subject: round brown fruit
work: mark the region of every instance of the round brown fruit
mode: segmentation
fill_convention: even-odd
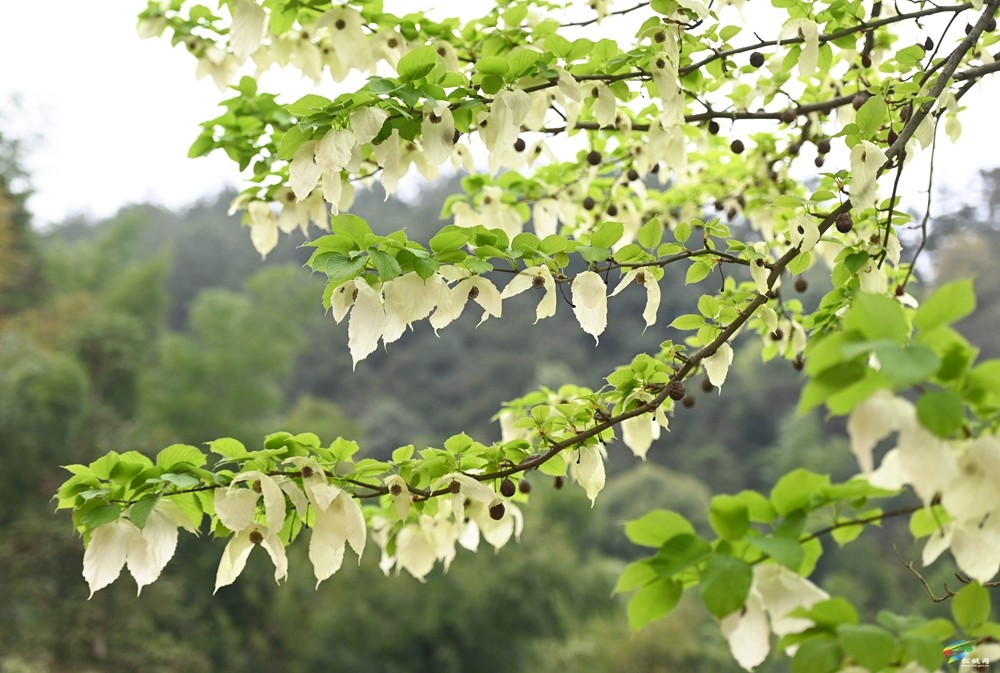
[[[800,277],[795,280],[794,288],[797,292],[802,293],[806,292],[808,288],[808,281],[804,278]]]
[[[686,391],[684,383],[680,381],[671,381],[667,387],[667,392],[671,399],[675,401],[680,401],[685,397]]]
[[[499,492],[505,497],[512,497],[516,492],[517,488],[513,481],[508,477],[503,479],[501,483],[499,488]]]
[[[740,154],[744,151],[745,147],[744,143],[741,140],[737,139],[732,142],[730,147],[732,152],[736,154]]]
[[[759,68],[763,66],[765,62],[765,56],[760,52],[755,51],[751,55],[749,61],[751,66],[755,68]]]
[[[845,234],[850,232],[853,227],[853,220],[850,213],[840,213],[836,219],[836,227],[839,232]]]

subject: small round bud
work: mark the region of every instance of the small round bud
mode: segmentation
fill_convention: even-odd
[[[512,497],[516,492],[517,488],[514,482],[508,477],[502,480],[499,488],[499,492],[505,497]]]
[[[781,112],[781,121],[786,124],[790,124],[794,122],[797,116],[795,110],[791,108],[789,108]]]
[[[797,355],[792,361],[792,367],[797,371],[801,371],[804,366],[804,362],[801,355]]]
[[[895,143],[898,138],[898,134],[894,130],[890,130],[887,135],[887,143],[890,145],[896,144]]]
[[[630,181],[634,181],[639,179],[639,175],[638,171],[631,167],[626,174],[627,179]]]
[[[870,68],[872,65],[872,60],[869,54],[863,54],[861,58],[861,64],[863,68]]]
[[[442,119],[439,115],[435,113],[431,113],[428,117],[428,119],[432,124],[436,124],[440,123]]]
[[[770,334],[770,338],[774,341],[780,341],[784,336],[783,331],[779,328]]]
[[[646,279],[644,272],[641,271],[636,273],[635,280],[636,284],[641,286],[645,285]]]
[[[436,53],[443,58],[447,56],[447,51],[443,46],[440,46],[436,49]]]
[[[904,295],[905,293],[905,287],[902,285],[897,285],[894,291],[895,295],[895,296],[900,297]]]
[[[252,490],[256,492],[257,493],[262,493],[262,486],[260,481],[258,480],[259,481],[254,481],[252,484]]]
[[[657,69],[662,70],[666,67],[666,62],[664,59],[660,58],[655,63]]]
[[[797,142],[793,142],[795,143],[790,144],[788,148],[788,154],[791,156],[797,156],[799,153],[801,148],[801,144]]]
[[[523,138],[518,138],[514,143],[513,147],[516,152],[523,152],[526,147],[526,143]]]
[[[535,288],[540,288],[544,287],[545,283],[545,278],[541,275],[536,275],[532,280],[532,286]]]
[[[456,494],[460,493],[461,489],[461,484],[457,481],[452,481],[449,485],[449,490],[452,494]]]
[[[682,405],[686,408],[691,408],[695,406],[696,402],[696,398],[692,395],[688,394],[682,400]]]
[[[402,493],[402,489],[401,484],[395,483],[390,487],[389,492],[394,496],[398,496]]]
[[[653,40],[658,43],[663,43],[666,39],[666,34],[662,31],[657,31],[653,36]]]
[[[759,68],[763,66],[765,62],[765,56],[760,52],[755,51],[751,55],[749,61],[751,66],[755,68]]]
[[[335,28],[338,30],[344,30],[346,27],[346,22],[345,20],[341,18],[342,19],[337,19],[334,24]]]
[[[709,393],[713,391],[715,387],[708,378],[704,378],[701,383],[701,388],[704,393]]]
[[[808,282],[804,277],[800,277],[795,280],[794,284],[794,288],[797,292],[802,293],[806,292],[808,288]]]
[[[710,134],[715,135],[719,133],[720,129],[719,123],[713,120],[708,123],[708,130]]]
[[[817,168],[821,168],[824,165],[825,161],[823,156],[817,156],[814,160],[814,164]]]
[[[561,476],[555,476],[553,481],[553,485],[556,490],[561,490],[564,485],[564,478]]]
[[[745,146],[742,140],[737,139],[731,142],[730,148],[733,153],[737,154],[741,154],[744,150]]]
[[[686,389],[684,383],[680,381],[671,381],[667,387],[667,392],[670,398],[675,401],[680,401],[686,396]]]
[[[504,517],[505,511],[505,505],[501,502],[490,507],[489,512],[491,519],[496,520],[500,520]]]
[[[596,205],[596,200],[592,197],[588,196],[583,199],[582,205],[585,210],[592,210]]]
[[[395,49],[398,45],[398,41],[395,37],[391,37],[386,41],[386,45],[391,49]]]
[[[855,110],[859,110],[867,101],[871,96],[866,92],[858,92],[852,99],[852,106]]]
[[[528,494],[531,490],[531,484],[526,480],[521,480],[518,485],[518,490],[524,494]]]
[[[659,173],[660,169],[660,165],[661,164],[657,163],[651,166],[650,171],[654,175]]]
[[[617,216],[618,212],[618,208],[614,203],[609,204],[606,210],[607,215],[613,217]]]
[[[930,51],[934,49],[935,44],[932,38],[929,35],[924,42],[923,46],[926,51]]]
[[[831,150],[831,141],[827,138],[823,138],[816,143],[817,151],[821,154],[828,154]]]
[[[301,470],[301,476],[304,478],[309,478],[314,476],[314,470],[309,466],[304,466]]]
[[[254,545],[259,545],[263,542],[264,538],[262,534],[259,531],[255,530],[249,534],[249,539]]]
[[[853,227],[853,220],[850,213],[840,213],[836,219],[836,227],[839,232],[845,234],[851,231]]]
[[[595,166],[601,163],[601,153],[595,150],[593,150],[588,153],[586,158],[588,163],[593,166]]]
[[[468,295],[468,300],[475,300],[479,296],[480,292],[479,288],[474,286],[469,290]]]

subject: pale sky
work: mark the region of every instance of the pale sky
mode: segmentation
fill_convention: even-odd
[[[142,0],[96,4],[70,0],[50,0],[43,4],[0,0],[0,115],[4,132],[31,139],[26,161],[36,193],[28,204],[39,226],[79,213],[100,217],[111,215],[126,203],[152,202],[175,208],[216,193],[226,185],[239,186],[234,164],[221,154],[194,160],[186,158],[187,149],[198,133],[199,123],[217,114],[217,102],[224,97],[209,79],[194,80],[195,61],[182,48],[171,48],[166,39],[140,40],[135,33],[135,17],[145,4]],[[936,184],[958,193],[970,188],[979,169],[1000,165],[996,150],[995,111],[1000,103],[1000,77],[993,75],[979,87],[985,91],[967,96],[963,102],[970,108],[963,116],[964,134],[957,145],[939,141]],[[925,170],[906,170],[908,189],[912,194],[926,183]],[[9,104],[14,95],[22,101],[20,109]]]

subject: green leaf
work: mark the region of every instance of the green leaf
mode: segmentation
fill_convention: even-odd
[[[715,553],[710,557],[702,574],[699,590],[707,609],[715,616],[720,619],[740,608],[744,603],[752,584],[752,569],[746,562],[728,555]]]
[[[181,463],[188,463],[196,467],[202,467],[206,462],[206,457],[199,449],[193,446],[182,444],[175,444],[161,450],[157,455],[156,460],[156,465],[168,470],[175,465]]]
[[[794,571],[798,571],[805,557],[801,544],[795,540],[783,537],[749,537],[745,539],[749,544],[780,564]]]
[[[395,257],[383,251],[371,247],[368,252],[369,257],[372,261],[380,277],[384,281],[389,281],[403,274],[401,268]]]
[[[830,484],[829,477],[825,475],[821,475],[799,468],[781,477],[771,491],[771,501],[776,511],[783,516],[800,509],[806,508],[814,495]]]
[[[924,301],[914,316],[914,325],[921,330],[929,330],[940,325],[954,322],[972,313],[976,306],[976,299],[971,279],[963,279],[943,285]]]
[[[881,366],[880,371],[891,380],[895,389],[899,390],[904,389],[930,378],[940,367],[941,361],[935,352],[927,346],[917,345],[902,345],[890,342],[884,342],[873,349]]]
[[[299,148],[309,137],[300,126],[296,125],[288,129],[282,137],[277,152],[277,158],[284,160],[290,160]]]
[[[659,548],[668,540],[680,534],[694,534],[694,528],[690,522],[680,514],[665,510],[653,510],[640,518],[627,523],[625,527],[626,534],[630,541],[637,545],[655,548]]]
[[[972,630],[984,623],[989,617],[991,606],[991,600],[988,590],[977,582],[973,581],[960,590],[953,598],[951,606],[955,622],[967,632]]]
[[[650,562],[651,566],[662,576],[671,576],[684,570],[711,553],[711,548],[705,540],[695,534],[679,534],[667,540]]]
[[[314,94],[306,94],[293,103],[285,106],[286,111],[297,117],[303,117],[321,111],[332,104],[332,101],[322,96]]]
[[[859,294],[853,304],[844,317],[844,326],[846,330],[854,330],[862,334],[865,339],[872,340],[885,339],[905,344],[909,332],[904,312],[899,303],[893,299],[881,295]]]
[[[656,571],[652,568],[647,560],[643,559],[629,564],[624,569],[617,582],[613,592],[617,594],[623,592],[631,590],[648,584],[658,577]]]
[[[208,443],[211,451],[220,455],[227,459],[242,459],[248,457],[248,453],[244,445],[238,440],[231,438],[221,438]]]
[[[749,531],[750,523],[748,507],[743,500],[735,496],[727,495],[717,495],[711,501],[709,513],[709,520],[712,527],[720,537],[726,540],[735,541],[740,539]]]
[[[859,625],[844,624],[837,628],[845,653],[859,664],[871,671],[880,671],[895,657],[896,639],[886,630],[878,626],[869,624]]]
[[[815,622],[817,626],[824,626],[836,629],[843,624],[857,624],[859,620],[857,611],[851,602],[841,597],[836,597],[820,601],[808,608],[798,608],[790,612],[789,616],[805,617]]]
[[[122,510],[121,506],[114,504],[97,504],[83,512],[78,522],[88,530],[91,530],[105,524],[116,521],[120,517]],[[101,501],[91,501],[97,503]]]
[[[855,122],[858,126],[860,135],[866,139],[870,139],[874,137],[888,117],[888,107],[881,95],[875,95],[870,98],[858,109]]]
[[[692,232],[692,228],[689,222],[685,221],[676,224],[673,230],[674,239],[679,243],[685,243],[690,237]]]
[[[486,56],[477,60],[475,66],[477,71],[484,75],[489,75],[502,76],[506,75],[510,67],[506,58],[494,56]]]
[[[791,673],[833,673],[839,669],[843,658],[843,652],[838,641],[828,637],[811,638],[800,644],[791,661]]]
[[[591,245],[596,248],[610,248],[621,239],[624,233],[624,226],[621,222],[609,221],[601,224],[593,233],[591,237]]]
[[[365,242],[365,238],[373,233],[371,228],[365,220],[353,214],[339,214],[331,217],[331,231],[335,234],[346,235],[363,247]]]
[[[397,72],[401,80],[407,82],[422,78],[431,72],[441,60],[434,47],[429,45],[425,45],[416,48],[401,57],[397,65]]]
[[[336,253],[332,253],[327,259],[324,270],[331,283],[340,283],[355,277],[363,270],[367,262],[368,256],[364,254],[353,256]]]
[[[180,474],[168,472],[160,476],[162,480],[172,484],[180,490],[185,490],[193,488],[201,484],[199,479],[189,474],[183,473]]]
[[[678,603],[683,591],[682,583],[668,579],[659,579],[639,589],[629,602],[628,607],[628,616],[630,627],[633,631],[639,630],[650,623],[667,615]]]
[[[707,262],[699,259],[692,263],[687,272],[685,283],[688,285],[700,282],[710,274],[713,269],[713,266]]]
[[[677,317],[670,323],[670,327],[680,330],[694,330],[701,329],[706,323],[704,316],[693,314],[685,314]]]
[[[923,393],[917,400],[917,414],[920,424],[938,437],[947,438],[953,435],[963,424],[965,419],[962,398],[952,391],[929,391]]]
[[[648,250],[655,250],[659,245],[662,239],[663,227],[662,223],[658,218],[654,217],[644,224],[639,230],[637,234],[637,240],[639,244]]]
[[[160,498],[160,494],[150,494],[145,496],[129,508],[129,518],[135,526],[139,528],[140,530],[144,528],[146,520]]]

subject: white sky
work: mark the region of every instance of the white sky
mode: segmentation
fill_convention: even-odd
[[[217,192],[226,185],[239,185],[234,165],[221,154],[195,160],[186,159],[187,148],[197,135],[199,123],[216,115],[222,95],[210,80],[194,80],[195,61],[181,48],[171,48],[166,39],[139,40],[135,32],[135,17],[145,4],[142,0],[96,4],[71,0],[49,0],[45,4],[0,0],[0,128],[30,141],[26,162],[36,193],[28,204],[42,226],[77,213],[106,217],[125,204],[152,201],[176,208]],[[1000,104],[1000,78],[993,74],[980,88],[988,91],[967,96],[963,136],[957,145],[939,142],[936,184],[959,195],[974,185],[977,170],[998,165],[994,112]],[[907,187],[911,194],[927,182],[923,170],[907,170]],[[20,108],[9,104],[15,95],[21,100]]]

